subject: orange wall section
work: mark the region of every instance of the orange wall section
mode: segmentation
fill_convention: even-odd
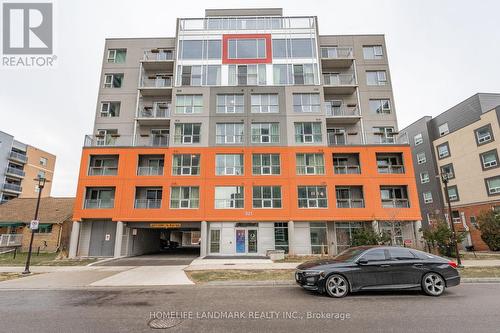
[[[135,222],[186,221],[346,221],[387,220],[413,221],[421,220],[418,196],[412,163],[410,147],[405,145],[317,147],[191,147],[173,148],[103,147],[83,148],[77,193],[74,210],[73,220],[92,219],[111,219],[115,221]],[[328,208],[318,209],[298,209],[297,190],[298,185],[327,185]],[[282,194],[282,209],[252,209],[252,187],[258,185],[280,185]],[[214,187],[223,185],[244,186],[244,209],[214,209]],[[170,186],[200,186],[200,207],[196,209],[170,209]],[[115,203],[113,209],[83,209],[86,187],[115,187]],[[221,153],[237,153],[244,154],[244,176],[215,176],[215,155]],[[316,176],[304,175],[296,176],[295,165],[296,153],[323,153],[325,158],[325,174]],[[407,185],[410,208],[382,208],[379,187],[383,185]],[[340,185],[363,186],[365,208],[336,208],[335,186]],[[281,164],[281,175],[271,175],[257,176],[252,175],[252,153],[271,153],[280,154]],[[135,191],[136,186],[154,186],[163,188],[162,205],[160,209],[134,209]],[[172,154],[201,154],[200,175],[194,176],[172,176]],[[118,172],[117,176],[88,176],[88,166],[91,155],[119,155]],[[377,173],[376,153],[401,152],[406,170],[404,174],[381,174]],[[361,174],[334,174],[332,153],[359,153]],[[165,155],[163,176],[137,176],[138,156],[157,154]]]

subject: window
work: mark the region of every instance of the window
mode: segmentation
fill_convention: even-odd
[[[291,39],[272,39],[273,59],[299,58],[312,58],[316,56],[315,38],[293,38]]]
[[[495,148],[494,150],[488,151],[481,154],[480,155],[481,162],[483,170],[498,167],[499,165],[499,161],[497,151]]]
[[[386,85],[387,83],[386,71],[367,71],[366,74],[367,81],[367,85]]]
[[[377,143],[386,144],[391,144],[395,142],[395,137],[394,128],[392,127],[374,127],[373,130],[374,130],[373,134],[377,136]]]
[[[421,133],[420,133],[414,136],[414,144],[417,145],[422,144],[423,142],[423,137]]]
[[[105,74],[104,81],[104,88],[121,88],[123,80],[124,74]]]
[[[293,74],[294,84],[296,85],[300,85],[304,84],[307,85],[311,85],[315,83],[314,67],[313,66],[315,65],[309,64],[305,64],[295,65],[294,63],[293,68]]]
[[[228,76],[229,74],[228,83],[230,85],[266,85],[266,64],[257,64],[253,65],[228,65]]]
[[[222,45],[221,40],[181,40],[179,43],[179,58],[185,60],[191,60],[214,59],[222,59]]]
[[[219,253],[220,251],[220,229],[211,229],[210,232],[210,253]]]
[[[363,187],[361,186],[335,186],[336,194],[336,204],[337,208],[364,208],[365,206],[364,202]]]
[[[433,202],[432,194],[429,190],[429,192],[423,192],[423,195],[424,203],[428,204]]]
[[[200,143],[200,135],[201,123],[180,123],[175,125],[175,129],[174,142],[178,144],[183,144]]]
[[[244,142],[244,125],[241,123],[216,123],[216,144],[235,144]]]
[[[321,126],[321,122],[304,122],[300,123],[295,123],[295,143],[319,143],[322,141]]]
[[[216,154],[216,175],[243,175],[243,154]]]
[[[364,59],[370,60],[377,59],[382,59],[383,57],[383,49],[381,45],[375,45],[371,46],[363,46],[363,53]]]
[[[298,94],[293,94],[293,108],[294,112],[304,113],[317,112],[321,112],[320,105],[320,95],[316,93],[302,93]]]
[[[48,159],[44,157],[40,157],[39,162],[39,164],[43,166],[47,166],[48,162]]]
[[[278,222],[274,224],[274,239],[275,249],[278,250],[284,250],[286,254],[287,253],[288,253],[289,248],[288,235],[288,223]]]
[[[453,223],[459,223],[463,222],[461,220],[461,216],[459,211],[455,210],[453,211],[452,212],[452,219]]]
[[[161,208],[162,194],[162,188],[158,188],[136,187],[136,196],[134,208],[145,209],[157,209]]]
[[[359,153],[341,154],[333,153],[334,174],[360,174],[361,172],[359,158]]]
[[[386,259],[385,250],[383,249],[375,249],[366,253],[362,258],[367,260],[369,262],[380,261],[384,261],[388,259]]]
[[[389,173],[400,174],[405,172],[403,162],[403,158],[402,153],[376,153],[376,157],[378,173]]]
[[[280,143],[279,123],[251,123],[251,143]]]
[[[282,208],[281,195],[281,186],[253,186],[253,193],[252,198],[253,204],[253,208],[257,209],[260,208]]]
[[[244,113],[244,94],[217,94],[216,113]]]
[[[389,253],[391,260],[415,260],[416,256],[409,250],[405,248],[389,248]]]
[[[253,175],[280,175],[280,154],[252,154],[252,171]]]
[[[279,113],[278,98],[278,94],[251,94],[251,113]]]
[[[199,207],[199,187],[171,187],[171,193],[170,208],[175,209],[195,209]]]
[[[38,229],[37,233],[45,234],[52,233],[53,224],[40,224]]]
[[[46,174],[45,171],[41,170],[39,170],[37,174],[37,178],[46,178]]]
[[[438,155],[439,159],[442,159],[447,157],[450,156],[449,146],[447,142],[442,144],[441,144],[437,146]]]
[[[327,197],[326,186],[298,186],[298,208],[327,208],[328,204],[327,203]]]
[[[370,99],[369,102],[369,107],[371,112],[377,114],[389,114],[391,113],[391,109],[390,100],[388,99]]]
[[[118,165],[118,156],[103,156],[95,155],[90,157],[90,161],[88,173],[90,175],[117,175]]]
[[[216,186],[215,189],[215,209],[227,209],[244,208],[244,190],[243,186]]]
[[[108,51],[107,62],[110,63],[125,63],[126,55],[126,49],[109,49]]]
[[[120,113],[120,107],[121,103],[119,102],[101,102],[100,115],[100,117],[118,117]]]
[[[479,227],[476,216],[470,216],[470,223],[475,229],[479,229]]]
[[[317,84],[318,76],[316,64],[273,64],[273,77],[274,85],[286,85],[290,84],[301,85],[310,85]]]
[[[198,114],[203,112],[203,95],[176,95],[176,101],[175,114]]]
[[[327,228],[326,223],[322,222],[313,222],[309,223],[311,247],[311,254],[320,254],[324,255],[328,253]]]
[[[474,131],[475,132],[476,142],[478,146],[489,142],[493,140],[493,135],[492,131],[491,126],[490,124],[487,125],[482,127]]]
[[[452,185],[454,186],[448,186],[448,192],[449,200],[452,201],[459,201],[458,189],[456,185]]]
[[[174,154],[173,157],[172,175],[200,175],[200,154]]]
[[[453,165],[453,164],[449,163],[451,164],[447,164],[440,167],[441,173],[442,174],[446,175],[449,178],[447,179],[451,179],[455,178],[454,170]]]
[[[430,180],[429,173],[427,172],[423,172],[421,173],[420,174],[420,178],[421,184],[424,184],[430,182]]]
[[[486,179],[485,179],[487,190],[488,195],[500,195],[500,176],[495,176],[497,177],[493,177]]]
[[[273,79],[274,85],[282,85],[293,84],[293,70],[292,65],[282,64],[273,64]]]
[[[251,38],[240,38],[238,39],[228,39],[228,59],[266,59],[266,38],[259,38],[255,39]]]
[[[426,157],[425,152],[419,152],[421,153],[417,153],[416,158],[417,156],[417,163],[420,164],[426,163]]]
[[[357,230],[364,228],[364,222],[335,222],[334,225],[335,231],[337,254],[350,247],[351,247],[353,233]],[[370,224],[368,228],[372,228]]]
[[[201,64],[196,66],[179,66],[182,68],[180,72],[181,74],[181,85],[186,86],[201,86],[202,80],[202,68]]]
[[[119,132],[115,129],[99,129],[97,130],[96,141],[96,145],[99,146],[112,146],[116,144],[116,141],[119,136],[118,133]]]
[[[382,207],[387,208],[408,208],[409,206],[407,191],[407,186],[380,186],[380,192],[382,203]]]
[[[296,154],[296,171],[298,175],[319,175],[324,174],[325,171],[324,158],[323,154],[319,153],[315,154],[316,153],[305,153],[301,154]]]
[[[84,208],[101,208],[99,209],[108,208],[114,208],[114,204],[115,188],[87,188],[86,193]]]
[[[445,123],[443,124],[438,127],[439,135],[442,136],[443,136],[449,133],[449,130],[448,125],[449,124]]]
[[[137,173],[140,177],[141,176],[163,175],[164,159],[163,155],[139,155],[139,161]]]

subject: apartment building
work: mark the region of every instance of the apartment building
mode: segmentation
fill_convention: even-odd
[[[448,189],[453,214],[452,219],[458,230],[468,231],[468,236],[462,246],[472,245],[479,250],[489,250],[481,238],[476,217],[481,211],[491,209],[500,210],[500,174],[498,153],[499,147],[498,139],[500,134],[500,94],[478,93],[435,117],[423,117],[400,132],[399,142],[408,143],[412,146],[415,175],[419,196],[423,225],[435,222],[437,218],[448,219],[444,188],[440,178],[440,174],[446,174],[449,180]]]
[[[394,245],[419,246],[420,211],[409,146],[396,143],[397,123],[384,35],[319,35],[316,17],[285,17],[280,9],[207,10],[204,18],[177,19],[177,36],[170,38],[108,39],[106,43],[93,133],[85,137],[74,216],[70,256],[118,256],[135,255],[157,250],[161,239],[200,248],[200,255],[265,255],[268,250],[282,249],[291,254],[334,254],[348,247],[355,228],[373,228],[391,233]]]
[[[38,196],[38,184],[34,179],[40,177],[45,177],[48,181],[42,193],[43,198],[50,196],[52,180],[55,166],[56,156],[33,146],[15,140],[13,136],[4,132],[0,131],[0,203],[3,203],[11,199],[19,197],[26,198],[33,198]]]

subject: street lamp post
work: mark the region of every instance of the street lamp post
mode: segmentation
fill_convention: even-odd
[[[458,266],[462,266],[460,257],[459,253],[458,244],[455,228],[452,217],[452,210],[450,202],[449,194],[448,189],[448,175],[444,173],[441,173],[441,179],[444,185],[445,189],[445,197],[447,202],[448,210],[449,221],[451,226],[452,234],[452,241],[454,244]]]
[[[46,179],[42,177],[39,177],[33,180],[39,181],[38,182],[38,194],[35,212],[34,220],[38,219],[39,208],[41,196],[41,194],[46,182]],[[31,273],[29,269],[33,243],[35,230],[31,229],[31,236],[30,240],[28,253],[26,262],[25,267],[25,269],[22,274],[29,274]]]

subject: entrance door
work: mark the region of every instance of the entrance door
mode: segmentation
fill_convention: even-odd
[[[89,249],[89,256],[102,257],[111,257],[114,255],[114,251],[116,228],[116,223],[111,221],[92,221],[91,234]]]
[[[236,253],[241,254],[245,254],[246,252],[246,229],[236,229]]]
[[[255,228],[235,228],[236,246],[236,254],[252,254],[258,252],[258,230]]]

